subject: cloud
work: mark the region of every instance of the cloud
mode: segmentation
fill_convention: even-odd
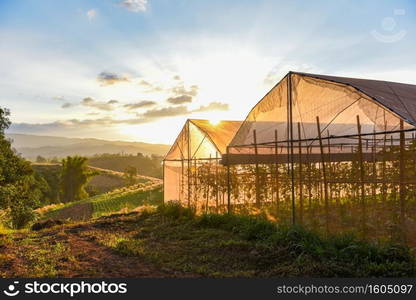
[[[229,105],[225,103],[217,102],[212,102],[205,106],[201,106],[198,108],[192,111],[193,112],[198,112],[215,111],[225,111],[229,110]]]
[[[90,97],[86,97],[88,98],[84,98],[81,102],[81,105],[88,107],[91,107],[106,111],[111,111],[115,109],[114,105],[120,103],[116,100],[111,100],[107,102],[96,101]]]
[[[73,119],[61,121],[57,121],[48,123],[13,123],[9,131],[11,133],[25,133],[40,134],[61,132],[68,130],[79,132],[80,129],[90,128],[92,130],[105,128],[109,128],[114,125],[124,124],[133,125],[143,124],[152,122],[158,119],[191,114],[195,112],[202,112],[228,109],[228,104],[217,102],[212,102],[204,106],[200,106],[196,109],[190,110],[185,106],[171,106],[163,108],[147,110],[144,114],[137,114],[137,118],[123,119],[114,119],[110,116],[93,119]],[[83,105],[96,107],[97,102],[91,98],[86,98],[82,101]],[[97,111],[96,112],[88,113],[88,115],[98,115]],[[100,103],[100,104],[111,105],[107,103]]]
[[[97,15],[97,11],[95,9],[91,9],[87,11],[86,15],[89,20],[93,20]]]
[[[119,1],[119,5],[126,8],[129,11],[138,13],[139,12],[143,12],[147,10],[147,0],[124,0],[120,2]]]
[[[176,86],[171,89],[171,92],[175,94],[176,95],[186,95],[195,97],[198,93],[199,88],[197,85],[193,85],[188,89],[185,88],[183,84],[179,84],[181,85]]]
[[[170,106],[172,107],[167,107],[159,109],[155,109],[149,110],[142,114],[143,117],[154,118],[158,118],[175,116],[184,115],[188,114],[189,112],[186,106]]]
[[[158,118],[171,117],[175,116],[191,114],[196,112],[219,111],[224,111],[229,110],[229,105],[224,103],[218,102],[212,102],[205,106],[200,106],[196,109],[190,110],[184,105],[178,106],[171,106],[159,109],[155,109],[149,110],[139,116],[147,118]],[[151,121],[153,120],[149,120],[149,122]]]
[[[101,84],[102,86],[106,86],[111,85],[122,82],[126,82],[130,80],[125,76],[122,76],[111,72],[107,72],[103,71],[98,75],[97,80],[102,83]]]
[[[73,106],[74,105],[68,102],[67,102],[63,104],[62,103],[61,108],[63,108],[64,109],[69,108]]]
[[[158,104],[154,101],[152,101],[144,100],[139,102],[127,104],[123,105],[129,110],[137,109],[139,108],[151,106]]]
[[[147,93],[160,92],[165,90],[161,87],[157,85],[151,83],[145,80],[141,80],[138,84],[146,88],[145,92]]]
[[[180,95],[182,96],[172,97],[168,98],[166,101],[172,104],[178,104],[191,103],[193,98],[191,97],[193,96],[185,95]]]
[[[53,100],[60,101],[65,101],[65,98],[62,96],[56,96],[52,98]]]

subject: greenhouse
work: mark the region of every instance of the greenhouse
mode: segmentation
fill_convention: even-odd
[[[242,213],[262,213],[282,223],[298,223],[323,233],[356,231],[365,236],[391,238],[414,243],[416,223],[416,145],[415,141],[416,109],[416,86],[401,83],[290,72],[259,101],[241,124],[237,122],[232,130],[225,130],[222,149],[208,150],[209,146],[199,150],[196,144],[204,138],[202,133],[191,146],[191,156],[183,147],[199,127],[189,120],[166,158],[177,157],[176,164],[168,169],[165,162],[165,188],[170,196],[166,200],[179,200],[196,209],[219,209]],[[192,164],[192,158],[198,151],[208,164]],[[208,132],[217,138],[221,135],[220,127],[210,126]],[[172,181],[169,172],[183,175]],[[217,174],[213,177],[212,160],[216,163]],[[212,148],[216,140],[208,139]]]
[[[221,158],[225,153],[228,145],[242,123],[238,121],[222,121],[217,124],[214,124],[207,120],[200,120],[193,119],[187,120],[176,140],[164,160],[164,201],[179,201],[182,205],[191,206],[197,209],[207,209],[214,206],[216,210],[225,205],[227,186],[224,180],[224,169],[220,163]]]

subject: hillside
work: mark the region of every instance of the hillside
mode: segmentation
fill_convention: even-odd
[[[145,155],[155,155],[162,156],[166,154],[170,147],[169,145],[157,144],[151,144],[140,142],[112,141],[97,139],[70,138],[49,136],[42,136],[22,134],[6,134],[6,136],[12,140],[12,146],[24,157],[33,161],[38,155],[48,158],[59,157],[64,157],[70,155],[92,156],[98,154],[108,153],[113,154],[119,153],[130,154],[134,154],[141,153]]]
[[[163,201],[162,199],[161,182],[156,180],[155,181],[146,183],[140,183],[133,186],[121,188],[110,192],[85,199],[80,201],[52,206],[48,210],[47,208],[39,209],[38,212],[41,213],[41,219],[66,220],[78,221],[79,220],[86,220],[121,211],[128,212],[138,207],[145,205],[160,205]]]

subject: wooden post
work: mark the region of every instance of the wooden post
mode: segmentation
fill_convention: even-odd
[[[301,132],[301,127],[299,122],[297,123],[298,127],[298,145],[299,169],[299,198],[300,208],[299,219],[301,225],[303,222],[304,203],[303,202],[303,187],[302,158],[302,151]]]
[[[316,117],[317,122],[317,126],[318,134],[320,148],[322,167],[322,172],[324,184],[324,191],[325,211],[326,231],[328,234],[329,232],[329,211],[328,190],[328,186],[326,172],[325,159],[324,155],[324,151],[321,133],[320,125],[319,116]]]
[[[376,155],[376,135],[374,130],[373,134],[373,138],[372,157],[372,171],[373,175],[372,194],[372,199],[373,203],[377,203],[376,199],[377,183],[377,174]]]
[[[405,222],[406,198],[406,189],[404,181],[405,181],[405,133],[403,132],[404,128],[404,124],[403,120],[400,120],[400,156],[399,154],[400,163],[399,161],[400,167],[400,172],[399,177],[400,185],[399,183],[400,207],[400,224],[402,233],[402,237],[405,242],[406,240],[406,226]]]
[[[387,136],[388,135],[384,134],[383,147],[383,154],[382,173],[382,200],[385,205],[387,198],[386,171],[386,163],[387,155],[386,150],[387,140]],[[385,131],[387,131],[387,122],[385,122]]]
[[[280,204],[279,191],[279,173],[278,154],[278,133],[276,129],[274,133],[275,135],[275,177],[275,181],[276,199],[276,204],[277,216],[279,216],[279,208]]]
[[[364,179],[365,175],[363,162],[362,145],[361,128],[359,115],[357,115],[357,119],[358,141],[358,160],[360,171],[360,188],[361,192],[360,195],[362,211],[361,222],[362,230],[365,237],[366,235],[366,207],[365,194],[365,190]]]
[[[229,155],[229,149],[228,145],[226,149],[227,157],[227,212],[230,213],[231,213],[231,185],[230,170]]]
[[[187,127],[187,131],[188,141],[187,139],[188,145],[188,154],[187,173],[188,195],[188,208],[192,207],[191,206],[191,147],[190,128],[190,122],[188,121]]]
[[[185,191],[184,182],[184,171],[185,173],[184,160],[186,158],[182,157],[181,162],[181,176],[180,189],[180,193],[179,200],[181,204],[182,205],[183,205],[182,201],[185,201],[184,196],[184,189]]]
[[[327,162],[329,166],[328,168],[328,172],[329,178],[334,179],[333,176],[334,173],[332,169],[331,158],[331,149],[330,134],[328,129],[327,132],[327,138],[328,136],[327,142],[328,156],[328,160]],[[332,190],[332,184],[330,183],[328,183],[329,197],[329,203],[332,203],[333,199]]]
[[[215,192],[216,210],[218,213],[219,205],[219,190],[218,173],[218,152],[216,152],[215,167]]]
[[[259,207],[261,202],[260,197],[260,189],[259,176],[259,172],[258,155],[257,140],[256,131],[254,128],[253,133],[253,138],[255,154],[255,180],[256,202],[256,206],[258,206]]]
[[[194,162],[194,204],[196,211],[198,208],[198,203],[199,201],[198,196],[199,198],[198,189],[198,173],[197,164],[197,160],[195,157]]]
[[[307,160],[308,184],[308,199],[309,203],[308,204],[309,208],[311,211],[312,213],[312,176],[311,171],[310,154],[311,150],[308,146],[307,148],[306,159]]]
[[[289,72],[288,77],[288,101],[289,107],[288,105],[289,111],[289,131],[290,135],[289,135],[290,159],[290,164],[291,186],[291,192],[292,212],[292,224],[296,224],[296,209],[295,188],[294,159],[293,128],[293,124],[292,91],[292,74],[293,73]]]
[[[206,194],[207,192],[206,201],[206,213],[208,213],[209,202],[210,196],[210,190],[209,179],[211,176],[211,168],[212,156],[210,153],[209,160],[207,171],[207,175],[205,181],[206,179]]]

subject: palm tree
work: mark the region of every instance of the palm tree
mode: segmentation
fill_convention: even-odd
[[[88,195],[84,188],[90,177],[94,175],[93,173],[88,171],[87,161],[87,157],[75,156],[73,157],[69,156],[67,158],[62,160],[61,183],[61,199],[63,202],[67,202],[80,200],[87,197]]]

